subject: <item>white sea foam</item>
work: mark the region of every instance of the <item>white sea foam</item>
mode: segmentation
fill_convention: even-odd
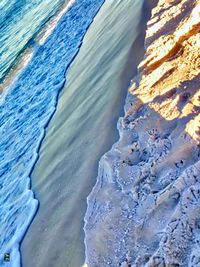
[[[57,105],[59,91],[61,90],[65,82],[65,76],[67,68],[73,60],[79,50],[83,37],[99,8],[103,4],[103,0],[99,1],[85,0],[77,0],[61,18],[57,26],[44,44],[38,47],[29,63],[9,89],[3,96],[0,102],[0,110],[1,114],[0,121],[0,153],[1,157],[0,168],[0,241],[0,266],[10,266],[14,267],[20,265],[19,245],[37,209],[38,204],[34,197],[30,187],[30,176],[38,157],[38,152],[42,141],[45,135],[45,129],[54,113]],[[4,253],[10,253],[10,263],[4,261]]]

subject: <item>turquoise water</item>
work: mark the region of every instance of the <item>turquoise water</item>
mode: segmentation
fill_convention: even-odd
[[[76,0],[70,9],[63,15],[56,28],[44,44],[45,45],[37,45],[31,60],[24,70],[21,73],[18,78],[2,96],[0,102],[0,160],[0,235],[0,266],[20,266],[20,260],[19,245],[37,209],[38,201],[34,198],[33,193],[30,189],[30,176],[38,157],[38,152],[45,134],[45,129],[54,113],[57,105],[59,91],[63,88],[66,80],[66,73],[67,69],[79,50],[84,35],[97,12],[103,3],[103,0]],[[4,253],[10,253],[11,261],[8,263],[4,261]],[[20,39],[24,39],[20,34]],[[44,3],[47,1],[40,1]],[[17,27],[17,21],[15,21]]]
[[[31,45],[34,37],[48,20],[52,16],[56,13],[65,1],[66,0],[30,0],[32,1],[24,0],[1,0],[0,3],[0,80],[4,77],[13,64],[21,53],[25,48]]]

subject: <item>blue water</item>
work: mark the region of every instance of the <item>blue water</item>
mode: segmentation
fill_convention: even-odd
[[[45,135],[45,129],[55,111],[59,92],[65,83],[65,77],[67,69],[79,50],[84,35],[97,12],[105,0],[77,0],[61,19],[53,33],[52,33],[43,46],[37,45],[32,59],[15,82],[3,96],[0,103],[0,179],[0,266],[19,266],[20,262],[19,245],[37,209],[38,203],[30,189],[30,175],[38,158],[38,152],[42,141]],[[0,76],[5,71],[17,55],[18,47],[15,54],[14,50],[10,52],[11,59],[0,65]],[[7,0],[0,3],[1,11],[7,9],[4,19],[6,19],[6,14],[12,13],[12,5],[8,4],[6,6]],[[4,253],[11,253],[11,260],[10,264],[2,262]],[[16,5],[20,9],[19,13],[27,11],[19,7],[24,1],[16,1]],[[1,45],[1,55],[6,46]],[[25,39],[30,39],[27,26],[27,34]],[[31,36],[35,32],[37,27],[30,33]],[[12,34],[12,29],[8,34],[9,38]],[[55,6],[58,3],[62,1],[54,1]],[[43,2],[43,4],[48,1],[37,1],[37,3]],[[12,23],[18,23],[16,18]],[[2,16],[1,18],[1,28],[2,27]],[[25,45],[21,43],[22,48]],[[44,13],[43,20],[46,15]]]
[[[0,80],[5,76],[16,61],[18,57],[24,49],[32,44],[32,39],[48,20],[52,16],[56,13],[66,0],[30,0],[32,1],[24,0],[1,0],[0,3]]]

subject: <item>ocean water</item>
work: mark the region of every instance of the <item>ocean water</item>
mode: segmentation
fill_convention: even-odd
[[[95,184],[98,170],[98,163],[102,155],[109,150],[114,142],[119,138],[117,130],[117,123],[119,116],[123,115],[123,108],[128,87],[131,79],[136,73],[137,66],[143,56],[144,46],[145,25],[149,11],[145,5],[148,1],[134,0],[106,0],[92,23],[85,36],[79,52],[67,72],[67,81],[60,95],[56,112],[49,125],[39,154],[39,158],[31,177],[33,189],[40,204],[39,209],[22,243],[21,250],[23,267],[80,267],[84,262],[84,217],[87,206],[86,199]]]
[[[56,0],[52,1],[48,0],[34,0],[30,1],[24,0],[1,0],[0,3],[0,82],[8,72],[13,66],[13,63],[17,61],[18,57],[24,50],[26,48],[34,45],[34,38],[44,25],[61,7],[66,1],[64,0]]]
[[[56,28],[43,45],[37,44],[35,47],[33,56],[30,62],[23,70],[17,79],[3,95],[0,100],[0,195],[0,266],[20,266],[20,260],[19,245],[38,207],[38,201],[34,198],[33,193],[30,189],[30,176],[38,157],[38,152],[46,132],[45,129],[54,113],[57,105],[59,92],[63,87],[66,81],[66,73],[69,66],[78,52],[80,48],[83,37],[94,17],[104,1],[102,0],[76,0],[67,12],[63,15]],[[19,52],[34,35],[45,21],[55,12],[63,1],[15,1],[15,3],[6,1],[1,1],[0,5],[1,15],[0,22],[1,27],[0,46],[1,51],[0,72],[1,77],[13,63]],[[8,263],[3,260],[4,253],[10,253],[10,262]]]

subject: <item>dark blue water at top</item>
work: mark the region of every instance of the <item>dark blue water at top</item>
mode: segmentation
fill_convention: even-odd
[[[24,0],[1,0],[0,3],[0,80],[7,74],[9,70],[17,60],[19,55],[23,52],[25,48],[31,46],[31,40],[49,19],[52,16],[56,13],[66,0],[34,0],[30,1]]]

